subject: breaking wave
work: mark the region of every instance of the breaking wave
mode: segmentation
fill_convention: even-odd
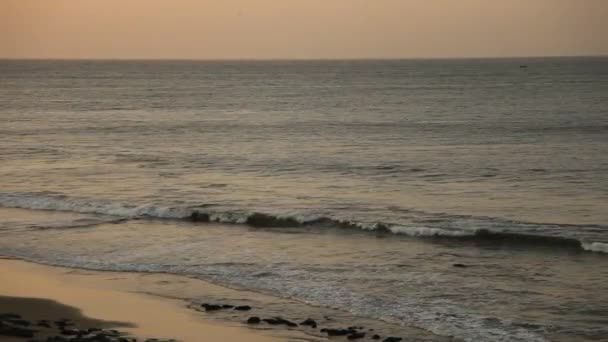
[[[529,234],[493,229],[461,229],[420,226],[383,222],[361,222],[324,216],[312,217],[277,215],[260,212],[242,210],[226,211],[216,211],[204,205],[185,207],[166,207],[154,205],[134,205],[101,201],[90,201],[54,195],[22,194],[0,194],[0,207],[73,212],[91,214],[115,216],[118,223],[124,220],[146,218],[188,221],[198,223],[214,222],[229,224],[242,224],[262,228],[295,228],[300,227],[323,228],[343,228],[370,231],[380,234],[395,234],[421,238],[444,239],[454,239],[485,243],[492,243],[526,245],[547,245],[578,249],[591,252],[608,253],[608,242],[588,241],[566,236]]]
[[[582,248],[587,251],[598,252],[604,253],[608,253],[608,243],[604,242],[592,242],[590,243],[581,243]]]

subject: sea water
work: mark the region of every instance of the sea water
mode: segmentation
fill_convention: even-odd
[[[53,264],[109,270],[152,271],[186,274],[228,286],[253,290],[375,319],[465,341],[608,341],[608,58],[549,58],[541,59],[327,61],[0,61],[0,254]]]

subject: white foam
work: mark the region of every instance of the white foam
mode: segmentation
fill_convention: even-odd
[[[608,243],[602,242],[592,242],[590,243],[583,243],[581,244],[583,249],[588,251],[604,253],[608,253]]]
[[[116,216],[124,218],[128,218],[144,216],[149,216],[161,218],[181,218],[189,215],[188,210],[179,208],[169,208],[154,206],[131,206],[119,203],[97,202],[74,199],[67,199],[58,197],[41,195],[17,194],[0,194],[0,206],[10,208],[18,208],[40,210],[66,211],[82,213],[97,214]]]
[[[471,235],[475,232],[467,232],[460,230],[449,230],[437,228],[423,227],[394,226],[390,226],[390,231],[396,234],[401,234],[414,237],[421,237],[444,236],[464,236]]]
[[[241,214],[226,212],[221,212],[219,213],[210,213],[210,218],[212,221],[216,221],[222,223],[229,223],[244,224],[247,220],[247,215],[245,214]]]

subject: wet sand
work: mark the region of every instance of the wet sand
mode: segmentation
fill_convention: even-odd
[[[223,325],[216,321],[211,322],[203,319],[187,308],[182,300],[159,297],[136,292],[136,286],[132,281],[130,290],[127,275],[119,287],[112,281],[112,274],[86,271],[85,275],[66,268],[47,266],[10,259],[0,259],[0,313],[15,313],[30,321],[67,319],[74,322],[76,326],[119,330],[142,340],[146,338],[173,339],[186,342],[223,341],[243,341],[264,342],[283,341],[287,339],[267,335],[262,332],[242,327]],[[10,338],[2,336],[2,341],[23,341],[28,340],[23,338]]]

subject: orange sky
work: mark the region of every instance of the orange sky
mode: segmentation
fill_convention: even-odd
[[[608,0],[0,0],[0,58],[176,58],[199,59],[241,58],[364,58],[512,56],[608,54]]]

